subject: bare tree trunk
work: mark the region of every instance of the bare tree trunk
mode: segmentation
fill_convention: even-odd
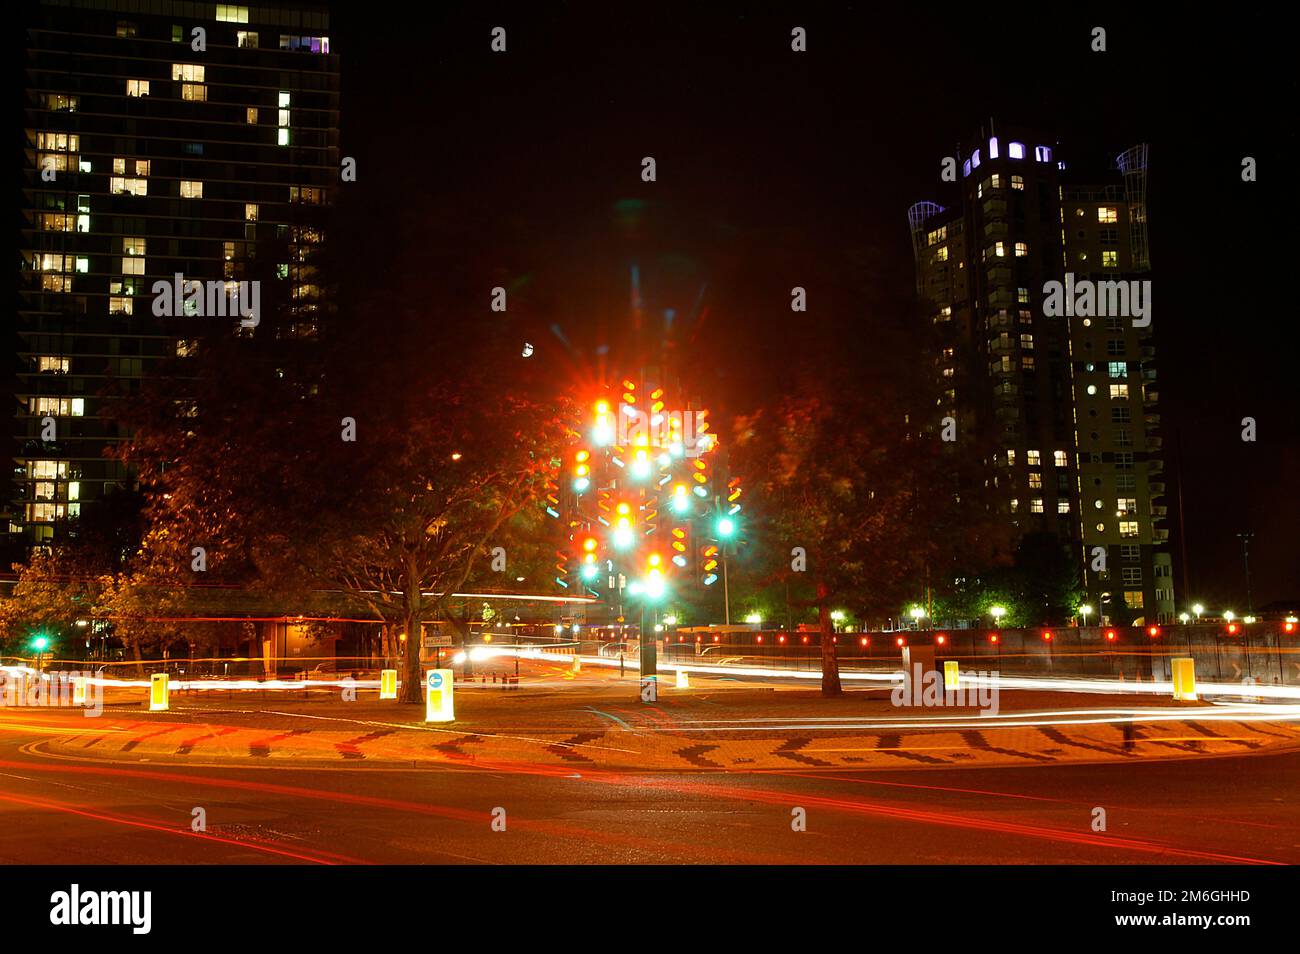
[[[827,588],[824,582],[819,581],[816,588],[819,618],[822,670],[822,695],[827,698],[842,696],[842,688],[839,674],[836,647],[831,622]]]
[[[422,625],[422,599],[417,575],[409,568],[405,578],[404,610],[403,620],[406,634],[406,651],[403,680],[399,697],[403,703],[418,703],[422,700],[423,676],[421,669]]]

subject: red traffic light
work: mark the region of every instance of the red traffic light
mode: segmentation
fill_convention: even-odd
[[[999,634],[995,632],[990,634],[989,639],[990,643],[997,644],[1000,640]]]
[[[946,634],[941,633],[936,636],[936,640],[937,644],[941,645],[945,645],[947,639]]]
[[[1114,630],[1107,630],[1105,634],[1105,640],[1114,642],[1118,636]]]
[[[902,637],[896,637],[896,645],[900,647],[905,646],[905,639]]]
[[[1290,621],[1284,622],[1284,632],[1288,634],[1293,634],[1296,630],[1296,623]]]
[[[869,639],[866,637],[860,637],[860,645],[864,647],[869,646]]]
[[[1235,635],[1238,631],[1238,625],[1234,622],[1228,624],[1227,629],[1228,634]]]
[[[1158,638],[1161,633],[1160,628],[1154,625],[1149,627],[1147,631],[1149,636],[1152,638]]]
[[[1042,640],[1049,642],[1053,639],[1053,634],[1049,631],[1044,630],[1042,634]]]

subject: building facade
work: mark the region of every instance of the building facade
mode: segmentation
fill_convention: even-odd
[[[1152,623],[1173,620],[1174,606],[1158,416],[1146,201],[1147,146],[1140,145],[1118,156],[1113,174],[1100,184],[1075,183],[1054,141],[1029,129],[985,129],[954,158],[955,194],[948,207],[926,200],[908,210],[918,288],[937,330],[935,364],[941,383],[940,416],[952,419],[962,451],[982,457],[1013,533],[1047,532],[1077,553],[1093,621]]]
[[[313,338],[327,302],[315,264],[326,237],[326,216],[340,177],[338,146],[339,56],[330,52],[328,13],[322,6],[281,1],[273,7],[153,0],[40,0],[27,12],[22,173],[14,489],[9,530],[30,546],[48,543],[106,495],[131,484],[131,474],[105,454],[124,435],[103,412],[106,393],[129,397],[155,369],[191,352],[208,334],[257,334],[256,319],[234,307],[239,288],[248,309],[251,282],[278,281],[294,337]],[[207,286],[206,302],[186,301],[173,314],[158,314],[156,282],[179,283],[185,291],[194,280]]]

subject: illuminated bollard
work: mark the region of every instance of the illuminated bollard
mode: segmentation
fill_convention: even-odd
[[[426,722],[454,722],[453,679],[453,672],[449,669],[428,670],[426,681]]]
[[[151,674],[150,711],[164,711],[169,709],[169,675],[165,672]]]
[[[1195,660],[1190,657],[1176,657],[1171,660],[1171,667],[1174,699],[1181,701],[1197,701],[1195,681]]]
[[[944,661],[944,687],[945,691],[957,691],[959,688],[959,665],[957,661],[953,660]]]
[[[678,670],[676,674],[676,689],[690,689],[688,673],[684,670]]]
[[[87,677],[74,677],[72,681],[72,702],[74,706],[84,706],[86,703],[87,689]]]
[[[397,670],[393,669],[385,669],[381,671],[381,681],[379,695],[379,700],[395,700],[397,697]]]

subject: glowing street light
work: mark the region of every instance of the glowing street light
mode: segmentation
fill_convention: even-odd
[[[1082,626],[1087,627],[1087,618],[1093,611],[1093,607],[1089,604],[1083,604],[1079,607],[1079,611],[1082,621]]]
[[[1006,609],[998,604],[991,607],[989,611],[995,622],[995,625],[999,624],[1001,619],[1006,613]]]
[[[1235,618],[1235,614],[1232,610],[1228,610],[1223,613],[1223,619],[1228,622],[1232,622]]]
[[[1186,612],[1182,612],[1179,616],[1180,621],[1185,625],[1190,621],[1190,615]]]
[[[762,616],[758,613],[749,613],[743,620],[748,624],[762,624]]]
[[[1202,604],[1197,603],[1193,605],[1192,610],[1196,617],[1197,622],[1199,623],[1201,615],[1204,613],[1205,609]]]

